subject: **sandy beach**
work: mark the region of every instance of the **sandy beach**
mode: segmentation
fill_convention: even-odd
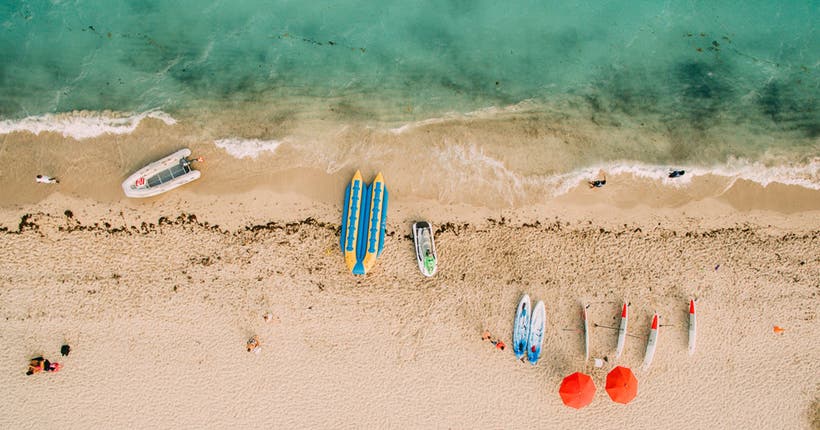
[[[818,2],[607,2],[208,1],[78,1],[4,2],[0,19],[0,343],[0,429],[652,429],[820,429],[820,154]],[[512,336],[517,305],[527,293],[536,322],[544,301],[546,320],[541,357],[535,366],[516,360]],[[587,373],[598,388],[590,405],[577,410],[564,405],[558,391],[565,376]],[[640,386],[630,404],[615,403],[605,390],[608,372],[622,366],[633,370]],[[432,223],[437,263],[435,277],[423,276],[432,263],[425,249],[415,250],[413,225],[417,220]],[[369,197],[343,199],[358,170],[374,191]],[[183,149],[191,150],[156,176],[141,169]],[[697,301],[697,346],[689,352],[689,300]],[[618,327],[624,302],[630,314],[624,350]],[[362,244],[380,234],[345,261],[339,242]],[[585,359],[583,308],[588,310],[590,357]],[[181,187],[144,199],[125,197],[162,191],[190,178]],[[372,251],[384,249],[373,267]]]
[[[0,239],[7,258],[0,259],[0,336],[5,347],[0,355],[0,424],[5,428],[332,428],[511,428],[527,425],[550,428],[818,428],[819,332],[817,328],[820,226],[817,212],[740,211],[716,200],[663,209],[588,201],[606,194],[580,187],[558,204],[502,210],[421,201],[391,203],[385,252],[367,277],[350,276],[338,249],[340,207],[307,196],[263,190],[225,195],[197,194],[193,186],[153,200],[102,202],[66,196],[55,190],[35,204],[8,205],[2,210]],[[547,304],[547,330],[542,358],[536,367],[516,361],[510,348],[500,352],[480,338],[485,328],[509,344],[515,305],[523,292]],[[440,272],[432,279],[422,278],[415,263],[409,224],[417,218],[433,219],[440,260]],[[593,404],[579,411],[565,407],[556,393],[563,377],[577,370],[591,374],[598,388]],[[632,366],[640,383],[638,397],[627,406],[613,403],[604,390],[605,373],[615,365]],[[591,356],[610,360],[602,370],[583,360],[580,303],[590,303]],[[640,372],[651,316],[656,310],[663,319],[653,367]],[[614,362],[617,318],[623,299],[630,304],[631,320],[625,354]],[[687,356],[687,302],[696,297],[700,314],[697,353]],[[40,353],[64,364],[60,373],[25,376],[27,359]],[[258,356],[245,350],[245,340],[257,333],[263,348]],[[69,357],[58,356],[63,341],[73,346]],[[786,329],[780,336],[772,332],[774,324]]]

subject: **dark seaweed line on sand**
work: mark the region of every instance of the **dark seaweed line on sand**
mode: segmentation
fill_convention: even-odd
[[[589,220],[587,225],[571,228],[569,222],[556,221],[544,224],[537,220],[531,223],[511,224],[508,219],[503,217],[499,220],[488,218],[486,226],[482,228],[466,223],[441,223],[435,232],[436,235],[450,233],[456,236],[471,232],[486,232],[491,228],[522,229],[542,230],[546,232],[570,234],[585,238],[592,236],[654,235],[663,239],[676,237],[691,238],[717,238],[728,235],[739,235],[751,240],[759,240],[774,239],[778,241],[805,240],[820,240],[820,230],[813,230],[802,234],[788,233],[778,236],[759,234],[759,227],[744,225],[699,231],[689,231],[681,232],[659,227],[648,229],[646,233],[641,227],[631,227],[626,224],[621,228],[612,230],[593,226]],[[81,232],[95,232],[113,235],[144,235],[162,233],[161,227],[196,227],[204,231],[233,236],[281,231],[289,235],[299,232],[302,227],[315,227],[329,231],[338,237],[342,227],[338,224],[321,222],[311,217],[298,221],[284,223],[273,221],[263,224],[248,225],[233,231],[224,229],[206,222],[200,222],[194,214],[182,213],[174,218],[163,216],[158,218],[156,223],[144,222],[138,225],[129,225],[114,226],[106,221],[85,225],[76,220],[70,210],[64,212],[66,225],[57,226],[57,231],[66,233]],[[0,225],[0,233],[17,235],[29,232],[41,233],[37,217],[58,218],[50,214],[40,212],[22,215],[16,231]],[[406,234],[398,238],[412,241],[412,235]],[[396,231],[389,231],[385,234],[390,237],[396,236]]]

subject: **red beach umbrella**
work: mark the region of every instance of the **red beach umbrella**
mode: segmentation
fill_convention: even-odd
[[[612,400],[618,403],[627,404],[637,396],[638,382],[631,370],[621,366],[617,366],[607,375],[606,384],[606,390]]]
[[[590,404],[593,400],[596,388],[591,377],[580,372],[576,372],[564,378],[559,390],[560,395],[564,404],[571,407],[578,409],[582,408]]]

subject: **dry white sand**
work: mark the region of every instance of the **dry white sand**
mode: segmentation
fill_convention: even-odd
[[[576,206],[495,211],[422,202],[392,205],[385,251],[372,274],[357,278],[346,272],[338,247],[339,208],[298,196],[260,192],[231,196],[200,196],[183,191],[149,202],[98,203],[53,195],[40,202],[0,210],[0,247],[0,343],[0,427],[5,428],[348,428],[812,428],[818,428],[820,337],[817,322],[820,286],[820,219],[816,211],[791,214],[737,212],[715,203],[659,210],[578,201]],[[547,303],[547,332],[541,361],[535,367],[516,361],[510,348],[501,353],[479,338],[484,328],[510,343],[514,308],[522,293]],[[441,266],[433,279],[421,277],[414,258],[409,223],[418,216],[433,220]],[[562,377],[576,371],[590,372],[598,388],[593,404],[579,411],[563,406],[557,392]],[[629,406],[612,403],[604,390],[606,370],[616,363],[634,368],[639,382],[639,395]],[[608,368],[596,369],[583,361],[580,302],[590,302],[593,357],[610,357]],[[603,326],[616,326],[622,300],[630,302],[631,318],[625,354],[613,364],[616,332]],[[651,369],[639,372],[653,311],[662,315],[659,346]],[[699,335],[696,355],[687,356],[687,306],[690,296],[698,299]],[[40,354],[64,364],[60,373],[24,376],[28,358]],[[259,356],[245,351],[245,339],[258,333],[263,349]],[[74,347],[70,357],[59,357],[59,346],[66,340]],[[262,316],[270,311],[279,321],[265,324]],[[781,336],[771,332],[774,324],[787,329]]]

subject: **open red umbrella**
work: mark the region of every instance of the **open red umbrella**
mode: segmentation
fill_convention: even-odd
[[[606,384],[606,390],[612,400],[618,403],[627,404],[637,396],[638,382],[631,370],[621,366],[617,366],[607,375]]]
[[[596,389],[591,376],[577,372],[565,377],[559,389],[559,393],[565,405],[578,409],[586,406],[592,402]]]

